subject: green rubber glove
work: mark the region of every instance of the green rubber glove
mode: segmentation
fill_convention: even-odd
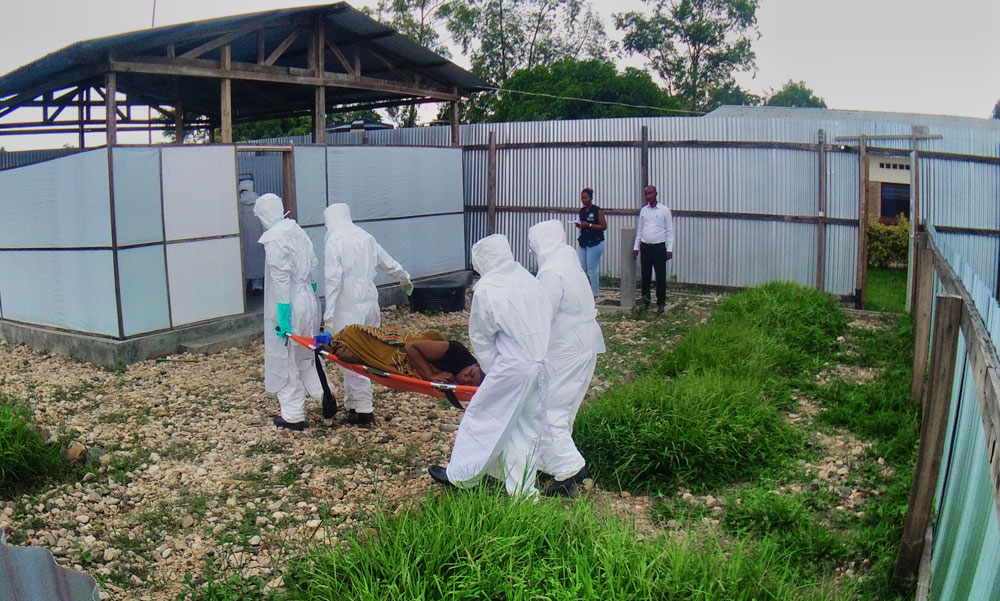
[[[316,282],[312,282],[311,285],[313,292],[316,293],[317,289],[317,284]]]
[[[291,309],[289,303],[277,303],[277,317],[278,329],[276,333],[279,338],[284,339],[287,334],[291,333],[290,325]]]

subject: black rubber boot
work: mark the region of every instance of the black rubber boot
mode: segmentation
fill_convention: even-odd
[[[375,419],[373,413],[359,413],[352,409],[348,411],[347,423],[352,425],[365,426],[374,424]]]
[[[427,469],[429,474],[434,481],[447,487],[454,487],[454,484],[449,481],[445,467],[437,466],[432,466]]]
[[[279,416],[275,416],[272,421],[276,427],[289,429],[295,431],[303,431],[306,426],[305,421],[292,423],[286,421]]]

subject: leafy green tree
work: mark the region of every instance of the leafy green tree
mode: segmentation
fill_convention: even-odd
[[[996,119],[1000,119],[1000,100],[998,100],[993,109],[992,113],[991,118]]]
[[[813,91],[807,87],[803,81],[796,82],[789,80],[781,89],[770,96],[764,104],[771,106],[800,107],[823,108],[827,108],[825,101],[821,98],[815,95]]]
[[[446,11],[441,9],[447,5],[449,0],[379,0],[375,8],[364,10],[373,18],[392,27],[417,43],[447,58],[451,56],[448,48],[441,40],[437,28],[445,23]],[[393,123],[400,127],[411,127],[417,125],[417,106],[410,105],[401,107],[390,107],[386,111]]]
[[[583,61],[567,58],[548,65],[543,65],[519,71],[508,79],[506,88],[513,91],[502,93],[493,106],[493,113],[489,119],[494,122],[651,116],[670,114],[668,109],[677,109],[680,105],[655,84],[647,72],[630,67],[620,74],[612,63],[596,59]],[[569,100],[565,98],[576,98],[597,101]],[[633,108],[621,105],[630,105],[650,108]]]
[[[308,116],[298,116],[243,123],[233,124],[233,141],[238,142],[312,134],[312,118]],[[379,115],[373,110],[348,112],[327,115],[327,127],[337,124],[352,121],[356,119],[366,119],[372,121],[380,121]],[[208,130],[186,131],[185,136],[185,143],[206,143],[209,139]],[[163,135],[172,142],[175,138],[174,123],[172,118],[164,116],[160,119],[167,124]],[[218,128],[214,132],[218,140]]]
[[[565,58],[584,59],[605,57],[607,45],[606,33],[600,20],[587,0],[455,0],[441,9],[447,15],[447,27],[465,55],[470,57],[473,72],[499,87],[504,87],[508,79],[517,71],[552,63]],[[492,113],[493,95],[481,94],[463,104],[464,120],[480,121]],[[447,109],[439,115],[446,116]]]
[[[655,0],[643,0],[655,6],[655,12],[649,16],[636,12],[614,14],[616,27],[624,32],[623,47],[627,53],[640,54],[663,79],[671,96],[678,98],[689,111],[708,111],[720,105],[719,96],[733,96],[738,89],[732,73],[754,70],[755,55],[751,48],[752,41],[758,37],[756,14],[759,0]],[[742,92],[749,100],[749,94]]]

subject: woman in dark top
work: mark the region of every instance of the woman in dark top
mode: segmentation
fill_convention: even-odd
[[[607,227],[603,211],[597,205],[593,204],[593,189],[585,187],[580,194],[582,205],[576,227],[581,230],[578,238],[580,263],[590,282],[594,298],[597,299],[599,282],[598,267],[604,251],[605,231]]]
[[[431,381],[452,382],[464,385],[478,386],[483,378],[483,373],[474,357],[460,342],[446,340],[440,332],[430,331],[416,334],[391,326],[375,327],[352,324],[334,335],[329,345],[320,346],[347,363],[361,364],[397,374]]]

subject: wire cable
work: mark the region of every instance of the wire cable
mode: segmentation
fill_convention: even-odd
[[[591,103],[608,106],[619,106],[627,108],[650,110],[668,113],[681,113],[696,116],[701,116],[707,113],[700,111],[693,111],[681,109],[671,109],[660,107],[641,105],[635,105],[626,103],[611,101],[604,101],[586,98],[563,96],[538,92],[531,92],[506,88],[488,87],[483,87],[484,91],[515,93],[530,96],[534,96],[552,99]]]

